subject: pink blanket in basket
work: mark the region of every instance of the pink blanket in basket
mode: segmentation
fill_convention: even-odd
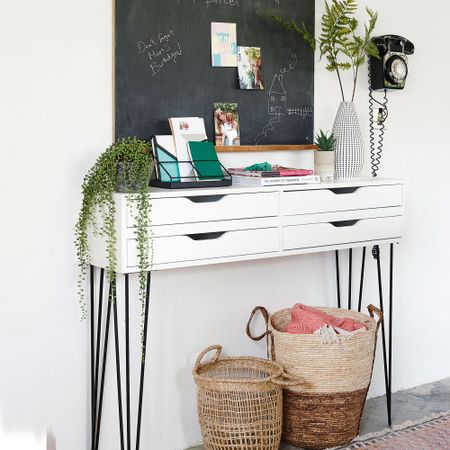
[[[296,334],[312,334],[318,330],[325,326],[330,326],[335,329],[340,329],[348,332],[352,332],[362,328],[366,330],[366,326],[360,322],[349,318],[339,318],[331,316],[320,310],[301,304],[296,304],[291,311],[291,315],[292,319],[286,330],[287,333]]]

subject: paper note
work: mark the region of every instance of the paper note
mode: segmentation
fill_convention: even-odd
[[[212,67],[237,67],[237,42],[236,23],[231,23],[211,22],[211,38],[212,60]]]

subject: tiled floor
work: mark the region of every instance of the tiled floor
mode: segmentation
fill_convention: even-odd
[[[450,378],[433,383],[416,387],[412,389],[398,392],[393,395],[392,413],[394,424],[400,424],[409,420],[418,420],[426,416],[441,412],[450,410]],[[361,428],[361,434],[370,433],[383,430],[387,425],[385,396],[369,399],[366,404],[363,416]],[[287,445],[282,445],[281,450],[295,450],[295,448]],[[191,450],[203,450],[203,447],[196,447]]]

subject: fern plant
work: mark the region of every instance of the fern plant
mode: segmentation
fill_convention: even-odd
[[[343,102],[345,98],[342,76],[342,72],[351,70],[353,82],[351,101],[354,100],[360,67],[364,64],[367,55],[380,58],[378,50],[371,40],[372,35],[375,28],[378,16],[376,12],[366,8],[369,18],[368,24],[364,24],[364,31],[363,35],[358,34],[359,23],[355,16],[358,7],[357,0],[333,0],[329,3],[325,0],[325,12],[321,19],[321,33],[317,39],[310,33],[303,20],[298,25],[295,20],[286,21],[279,17],[272,16],[277,22],[301,35],[304,40],[314,49],[318,47],[320,52],[320,58],[326,57],[327,63],[327,71],[336,72]]]
[[[320,130],[316,135],[314,144],[315,143],[319,149],[319,151],[333,151],[336,141],[335,137],[333,133],[327,132],[326,133],[322,130]]]
[[[82,319],[87,318],[87,310],[84,287],[87,267],[90,263],[90,258],[88,236],[89,230],[103,237],[106,241],[107,261],[107,276],[113,287],[115,283],[116,257],[115,204],[113,194],[118,190],[127,194],[127,200],[133,200],[134,217],[136,224],[136,234],[139,271],[139,282],[140,286],[139,295],[141,302],[141,315],[144,315],[146,280],[146,273],[150,265],[150,255],[148,230],[150,225],[150,219],[149,215],[150,205],[148,190],[149,181],[153,168],[153,159],[148,142],[134,138],[128,138],[119,140],[108,148],[97,160],[85,177],[82,186],[82,205],[75,228],[75,243],[80,270],[78,281],[79,298]]]

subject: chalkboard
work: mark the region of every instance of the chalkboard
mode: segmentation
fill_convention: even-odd
[[[274,144],[308,144],[313,141],[314,69],[314,53],[298,34],[284,28],[272,19],[272,15],[304,21],[309,30],[314,31],[315,0],[116,0],[115,19],[115,138],[134,136],[146,139],[155,134],[170,134],[168,117],[204,117],[209,140],[214,138],[213,102],[239,103],[241,145]],[[211,67],[211,22],[237,23],[237,45],[261,47],[265,90],[239,90],[237,68]],[[271,110],[271,102],[277,102],[283,92],[286,99],[275,115]]]

